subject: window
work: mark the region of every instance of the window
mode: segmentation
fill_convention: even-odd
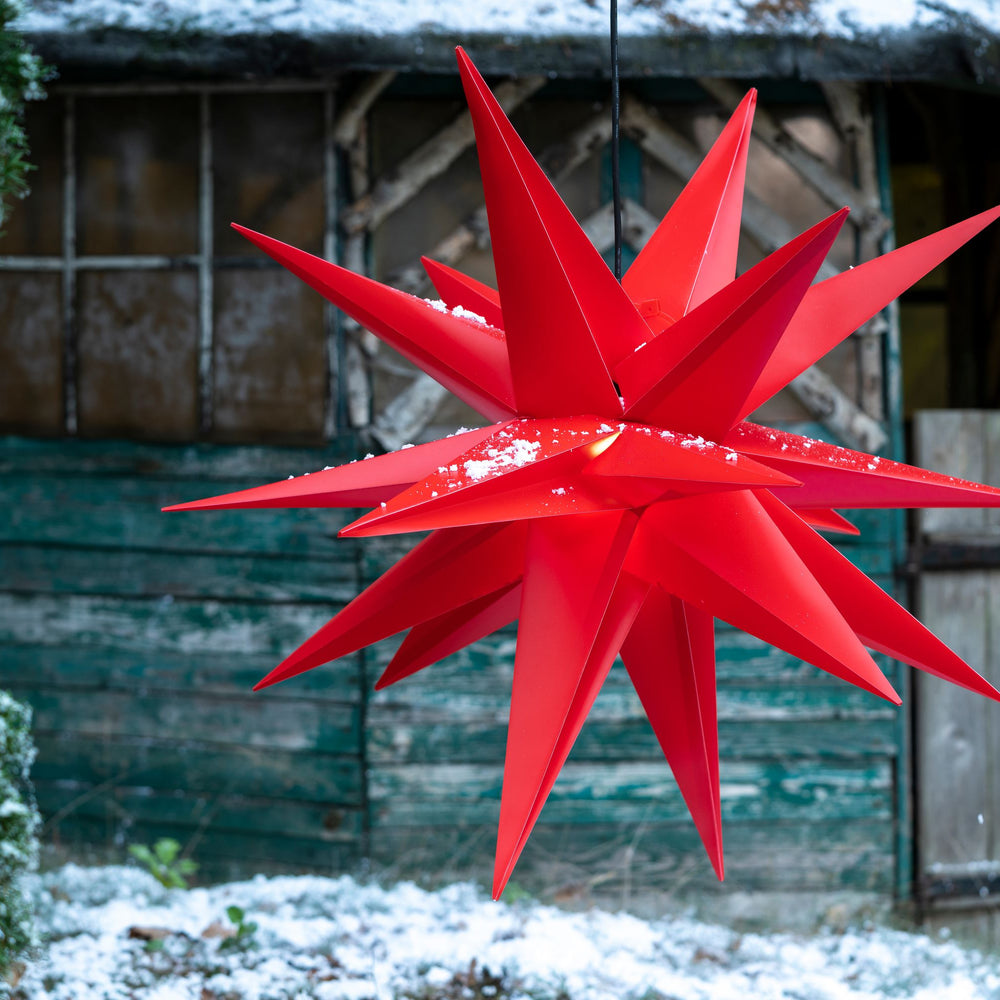
[[[32,195],[16,207],[0,244],[0,428],[18,433],[181,440],[318,442],[337,433],[336,376],[338,321],[333,309],[228,228],[233,220],[331,258],[335,251],[337,161],[333,151],[333,87],[281,85],[264,90],[235,87],[69,88],[29,108],[27,124],[32,145]]]

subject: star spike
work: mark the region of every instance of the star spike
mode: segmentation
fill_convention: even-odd
[[[233,224],[234,229],[407,358],[488,419],[501,420],[514,416],[514,397],[503,332],[438,308],[428,301],[391,288],[247,228]]]
[[[520,579],[523,572],[526,524],[474,526],[433,533],[388,570],[256,685],[255,690],[277,683],[452,610]]]
[[[711,494],[655,505],[643,513],[626,570],[663,587],[669,593],[840,678],[900,705],[898,696],[839,611],[750,491]],[[716,526],[727,525],[723,533]]]
[[[847,215],[846,207],[802,234],[725,287],[671,327],[669,335],[657,337],[640,348],[615,369],[616,378],[624,393],[627,418],[705,435],[712,440],[722,441],[737,419],[743,404],[840,230]]]
[[[826,531],[857,536],[861,534],[860,530],[851,522],[834,510],[819,508],[797,508],[796,512],[806,523],[815,528]]]
[[[623,412],[608,368],[649,336],[646,324],[520,140],[467,56],[459,49],[459,67],[475,130],[500,296],[518,414],[537,417],[587,413],[616,418]],[[546,338],[537,337],[538,329],[547,329]],[[567,365],[571,366],[573,378],[566,378]]]
[[[425,622],[414,625],[375,685],[375,689],[379,690],[405,678],[511,623],[518,617],[521,599],[521,583],[515,582]]]
[[[1000,507],[1000,489],[940,474],[776,429],[743,422],[726,439],[732,447],[800,480],[801,484],[792,490],[775,486],[776,493],[782,501],[793,507],[849,508]]]
[[[504,330],[503,317],[498,293],[489,286],[470,277],[455,269],[422,255],[421,261],[428,276],[441,298],[450,309],[461,307],[482,316],[488,324],[499,330]]]
[[[207,509],[355,507],[377,504],[392,498],[424,478],[440,465],[449,463],[458,455],[496,433],[497,427],[486,427],[382,455],[257,487],[204,499],[164,507],[163,511]]]
[[[593,491],[587,481],[576,475],[605,444],[620,432],[597,418],[581,417],[557,422],[529,419],[511,423],[403,493],[341,530],[343,536],[374,535],[521,519],[596,512],[612,506],[603,493]],[[629,506],[622,500],[618,507]]]
[[[609,672],[616,654],[629,632],[649,589],[648,585],[622,572],[616,584],[590,653],[567,711],[565,720],[555,737],[552,753],[527,815],[523,830],[511,854],[511,863],[501,869],[499,853],[496,871],[503,875],[503,883],[497,882],[494,889],[495,898],[499,898],[505,883],[523,849],[600,689]]]
[[[747,93],[707,155],[622,279],[623,288],[635,302],[656,300],[667,323],[675,322],[720,290],[735,278],[748,148],[757,93],[753,88]]]
[[[631,512],[606,512],[578,517],[536,521],[530,527],[516,650],[493,891],[498,899],[514,866],[549,787],[562,764],[618,649],[607,644],[596,662],[592,654],[615,591],[620,572],[637,519]]]
[[[719,880],[724,879],[715,677],[714,623],[711,615],[653,586],[622,648],[622,657],[644,709],[674,775]]]
[[[1000,700],[1000,692],[939,640],[907,611],[832,546],[813,531],[792,511],[771,495],[763,491],[758,498],[778,528],[793,546],[805,564],[839,609],[850,626],[866,646],[936,676],[995,700]]]
[[[809,289],[778,346],[766,365],[739,415],[743,419],[889,304],[894,299],[1000,216],[1000,205],[989,210],[820,282]]]

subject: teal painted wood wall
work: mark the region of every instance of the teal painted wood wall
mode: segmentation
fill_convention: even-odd
[[[39,753],[34,778],[50,842],[124,859],[127,846],[169,834],[188,846],[208,877],[275,868],[351,871],[366,858],[394,874],[489,878],[498,811],[514,633],[504,632],[377,695],[370,689],[393,647],[381,645],[255,695],[250,686],[394,559],[405,539],[341,541],[334,537],[351,512],[294,510],[160,514],[161,505],[286,477],[354,457],[352,441],[321,450],[4,439],[0,445],[0,684],[33,704]],[[900,720],[894,708],[725,626],[718,627],[721,772],[728,889],[893,891],[904,829]],[[716,884],[669,771],[619,664],[614,668],[521,861],[514,880],[536,889],[568,885],[704,890]],[[884,587],[892,587],[891,521],[877,514],[861,514],[862,539],[844,541],[843,549]],[[888,664],[890,679],[900,683],[899,667]]]

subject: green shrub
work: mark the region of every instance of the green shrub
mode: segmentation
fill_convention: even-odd
[[[11,199],[24,197],[28,192],[27,173],[31,168],[27,161],[28,145],[23,126],[24,101],[44,98],[42,84],[51,74],[38,57],[32,53],[23,39],[10,26],[22,9],[22,0],[0,0],[0,233],[9,214]]]
[[[40,819],[29,782],[29,770],[36,752],[30,735],[31,709],[0,690],[0,975],[6,973],[12,963],[32,942],[32,929],[29,908],[22,891],[21,880],[24,873],[34,868],[37,862]]]

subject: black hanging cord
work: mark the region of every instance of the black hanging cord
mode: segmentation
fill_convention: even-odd
[[[612,130],[611,137],[611,161],[614,228],[614,276],[620,283],[622,276],[622,220],[620,178],[620,95],[618,53],[618,31],[617,0],[610,0],[611,87]]]

